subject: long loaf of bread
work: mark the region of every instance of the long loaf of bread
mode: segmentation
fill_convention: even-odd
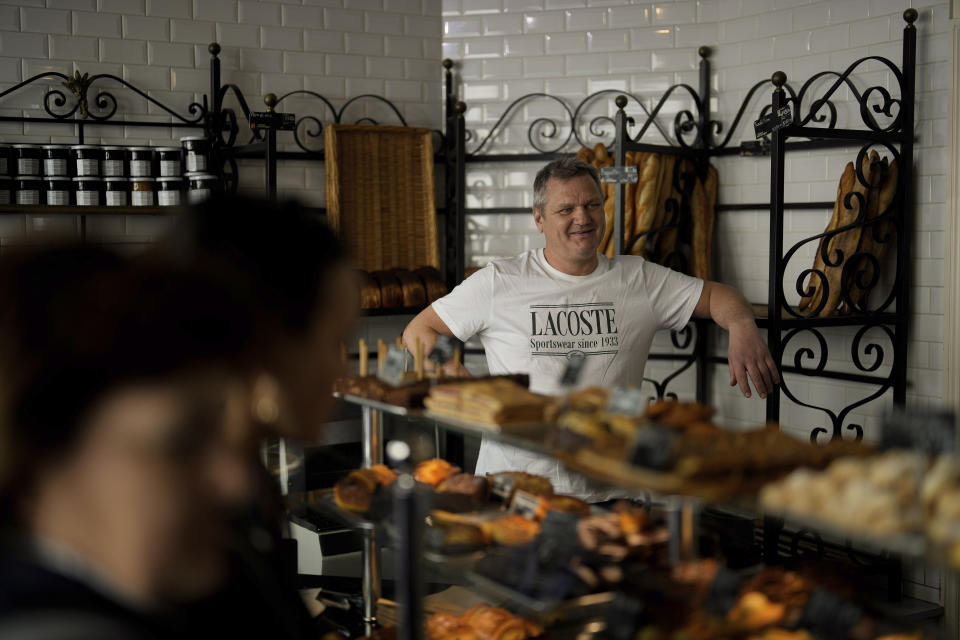
[[[636,236],[652,228],[656,214],[660,175],[663,157],[658,154],[645,152],[641,160],[639,179],[636,194],[637,199],[635,224],[628,242],[633,241]],[[641,237],[633,244],[630,254],[640,256],[645,256],[646,237]]]
[[[865,154],[862,163],[861,170],[868,183],[864,184],[857,176],[851,193],[860,196],[850,198],[850,208],[846,208],[846,202],[841,203],[838,219],[838,229],[851,225],[856,222],[861,213],[861,207],[866,206],[870,185],[873,181],[872,158]],[[863,226],[856,226],[833,236],[828,243],[828,255],[831,260],[835,259],[838,252],[842,252],[844,261],[855,253],[858,247]],[[828,290],[827,301],[820,313],[819,317],[827,317],[835,314],[842,297],[842,283],[843,262],[839,265],[826,267]]]
[[[709,279],[709,241],[707,221],[708,200],[704,183],[700,180],[696,179],[692,193],[690,206],[692,219],[691,273],[695,277],[705,280]]]
[[[718,172],[715,166],[710,164],[707,169],[706,181],[704,187],[707,198],[707,208],[704,226],[706,230],[706,241],[704,245],[704,256],[702,261],[704,265],[704,279],[709,279],[712,275],[712,250],[716,217],[716,207],[718,192]]]
[[[839,224],[840,209],[844,207],[844,200],[846,196],[853,188],[856,177],[854,166],[852,162],[848,162],[838,184],[836,199],[831,219],[826,228],[825,233],[829,232],[837,228]],[[799,306],[799,310],[805,310],[809,307],[811,311],[816,309],[822,296],[823,284],[823,278],[813,273],[808,282],[808,288],[813,288],[809,295],[802,297]],[[823,242],[827,236],[821,236],[815,256],[813,269],[825,274],[825,265],[822,255]]]

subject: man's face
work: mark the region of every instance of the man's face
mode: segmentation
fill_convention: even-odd
[[[548,255],[560,260],[577,263],[594,259],[604,234],[605,222],[602,193],[590,175],[581,175],[567,180],[549,179],[546,186],[546,202],[542,210],[534,209],[534,217],[538,228],[545,236]]]

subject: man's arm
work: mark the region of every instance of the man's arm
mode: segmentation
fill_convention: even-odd
[[[765,398],[780,381],[776,365],[756,325],[753,311],[746,299],[737,289],[720,283],[705,281],[702,293],[694,311],[695,317],[710,318],[729,332],[729,342],[728,357],[731,386],[739,385],[745,397],[752,396],[748,380],[752,380],[760,398]]]
[[[405,327],[402,338],[405,346],[411,353],[415,353],[416,344],[418,337],[425,356],[431,351],[439,335],[444,335],[456,337],[446,324],[430,305],[419,314]],[[444,367],[445,373],[462,377],[471,375],[461,363],[451,362]],[[432,367],[432,363],[428,361],[424,363],[427,368]]]

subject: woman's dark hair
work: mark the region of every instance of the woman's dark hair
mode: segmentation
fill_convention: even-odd
[[[186,212],[175,223],[171,231],[158,247],[167,259],[186,266],[201,265],[220,272],[225,279],[246,288],[248,293],[283,330],[296,334],[306,330],[321,303],[331,270],[345,262],[347,257],[343,246],[325,222],[295,201],[275,203],[254,197],[229,195],[215,198]]]
[[[255,334],[250,307],[201,271],[191,273],[150,262],[132,263],[105,249],[89,246],[63,246],[19,251],[0,260],[0,441],[8,456],[0,464],[0,508],[10,509],[10,500],[31,485],[37,469],[69,452],[81,438],[85,416],[108,392],[121,386],[159,381],[183,372],[211,366],[236,370],[247,366],[247,346]]]

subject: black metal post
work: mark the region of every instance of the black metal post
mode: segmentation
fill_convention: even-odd
[[[627,103],[627,97],[619,94],[615,99],[617,110],[615,118],[616,133],[615,142],[615,167],[622,167],[626,166],[626,149],[629,139],[629,135],[627,131],[627,117],[624,110]],[[619,181],[614,185],[615,193],[614,209],[615,213],[613,235],[615,256],[622,254],[625,248],[624,244],[626,239],[624,238],[625,224],[625,183]]]
[[[397,548],[395,552],[396,573],[395,578],[398,606],[398,617],[397,636],[398,640],[420,640],[423,636],[423,581],[421,567],[421,552],[423,521],[418,504],[416,483],[410,473],[403,473],[396,481],[394,491],[394,518],[397,531]]]
[[[455,242],[454,281],[452,285],[459,284],[464,279],[465,265],[465,206],[466,178],[465,173],[466,153],[465,149],[466,141],[465,112],[467,108],[465,102],[459,101],[455,103],[455,160],[457,169],[455,177],[455,208],[452,222],[455,235]]]
[[[266,186],[267,198],[271,201],[275,201],[277,193],[277,169],[276,162],[277,158],[276,141],[276,137],[277,131],[274,125],[267,129],[266,136],[266,148],[265,152],[266,174]],[[272,112],[277,102],[277,97],[274,93],[269,93],[263,98],[268,112]]]
[[[901,227],[897,239],[897,260],[898,288],[896,300],[897,316],[895,335],[893,375],[893,402],[902,406],[906,402],[907,374],[908,327],[912,281],[911,272],[911,251],[913,227],[913,149],[915,96],[916,34],[915,22],[918,16],[917,9],[904,10],[903,16],[908,25],[904,28],[902,69],[903,79],[901,101],[901,130],[904,135],[901,150],[899,179]]]
[[[705,178],[709,159],[708,152],[713,143],[710,119],[710,97],[711,87],[710,78],[711,66],[709,60],[711,49],[706,46],[701,46],[698,51],[701,59],[699,65],[699,103],[698,108],[699,134],[696,146],[700,152],[697,163],[697,172],[701,179]],[[709,387],[708,365],[710,323],[703,321],[696,321],[696,334],[694,352],[696,359],[696,382],[695,395],[697,402],[708,403]],[[707,242],[713,242],[711,237]]]
[[[208,51],[211,55],[210,68],[210,97],[212,106],[207,118],[207,136],[212,139],[216,139],[221,124],[220,119],[221,115],[222,99],[220,94],[221,80],[221,72],[220,61],[218,56],[221,50],[220,46],[217,42],[213,42],[208,47]]]
[[[769,249],[768,318],[767,341],[773,359],[779,369],[782,361],[781,323],[783,228],[785,163],[785,151],[784,144],[787,136],[784,129],[778,129],[771,134],[770,216],[769,223],[770,245]],[[786,96],[783,88],[787,80],[786,73],[777,70],[772,76],[772,81],[775,87],[772,98],[772,109],[775,113],[786,104]],[[779,387],[768,395],[766,402],[766,421],[778,423],[780,414],[780,391]]]

